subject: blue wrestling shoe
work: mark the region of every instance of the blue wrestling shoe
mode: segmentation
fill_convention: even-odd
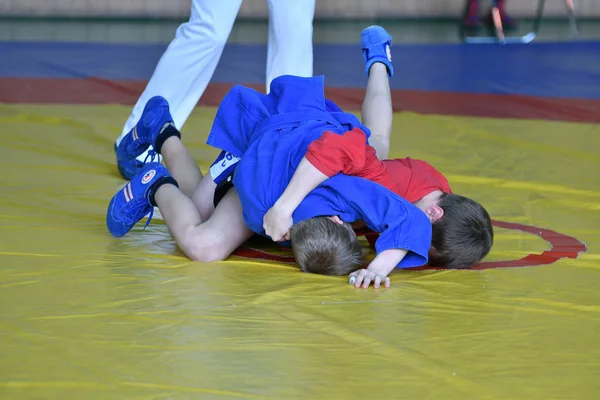
[[[146,162],[160,161],[160,156],[150,147],[154,145],[157,136],[165,124],[173,122],[169,109],[169,104],[165,98],[158,96],[154,96],[147,102],[140,119],[136,125],[115,147],[118,168],[122,176],[126,179],[131,179],[140,172]],[[149,150],[143,162],[136,158],[143,154]]]
[[[154,208],[152,204],[154,193],[160,185],[158,182],[162,184],[167,183],[171,183],[177,186],[176,182],[171,176],[166,167],[160,163],[154,162],[143,165],[139,174],[137,175],[113,196],[108,206],[106,220],[107,227],[111,234],[116,237],[121,237],[131,230],[135,224],[141,220],[146,215],[150,214],[146,226],[150,223]]]
[[[394,76],[394,69],[392,63],[391,50],[392,38],[382,26],[370,26],[362,31],[361,36],[361,43],[365,64],[366,75],[369,76],[369,71],[372,64],[376,62],[380,62],[386,65],[389,76]]]
[[[123,157],[119,157],[118,147],[115,142],[114,148],[117,159],[117,165],[120,173],[122,177],[129,180],[138,173],[144,167],[144,163],[136,158],[130,159]]]

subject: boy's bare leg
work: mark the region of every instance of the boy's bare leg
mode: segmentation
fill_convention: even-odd
[[[210,262],[224,260],[238,247],[254,234],[246,227],[243,220],[241,203],[235,189],[230,190],[224,197],[209,219],[204,222],[198,209],[189,197],[172,184],[164,184],[157,189],[154,197],[166,224],[181,250],[191,259],[195,261]]]
[[[251,237],[252,233],[245,225],[243,220],[241,203],[235,189],[230,190],[220,203],[216,210],[213,205],[213,199],[216,186],[210,175],[203,176],[195,161],[178,136],[171,136],[162,143],[161,153],[169,171],[180,187],[170,184],[164,184],[157,189],[154,198],[164,220],[182,251],[192,260],[206,262],[218,261],[226,258],[238,247]]]
[[[366,93],[362,108],[362,123],[371,130],[371,136],[369,140],[369,144],[374,147],[380,160],[387,159],[389,155],[389,149],[393,115],[392,106],[391,94],[387,69],[383,63],[377,62],[370,67]]]
[[[196,188],[202,179],[203,176],[197,164],[179,137],[175,136],[170,136],[163,144],[160,151],[162,156],[169,171],[178,183],[180,189],[187,197],[191,198]]]
[[[210,218],[215,209],[214,204],[214,198],[216,186],[210,174],[206,174],[202,179],[195,189],[191,198],[193,202],[199,211],[204,221]]]
[[[161,154],[169,171],[178,183],[181,191],[192,200],[198,209],[203,220],[208,219],[214,210],[213,199],[216,186],[210,175],[203,176],[202,172],[193,158],[179,137],[175,136],[171,136],[163,144],[161,150]]]

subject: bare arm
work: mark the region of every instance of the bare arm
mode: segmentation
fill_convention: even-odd
[[[390,279],[388,276],[402,260],[408,252],[403,249],[389,249],[378,254],[369,265],[366,269],[362,269],[355,272],[350,275],[350,284],[353,284],[357,288],[368,288],[372,282],[374,287],[375,288],[379,288],[382,283],[386,288],[390,286]]]
[[[289,230],[293,224],[292,217],[293,212],[308,194],[328,178],[328,176],[324,174],[315,167],[304,157],[299,164],[289,184],[281,196],[267,213],[263,220],[265,233],[275,241],[280,241],[285,239],[289,239]]]
[[[384,276],[388,276],[407,254],[407,250],[401,249],[390,249],[382,252],[377,255],[369,265],[367,269],[379,275]]]
[[[270,210],[264,215],[263,224],[266,234],[276,241],[290,238],[288,232],[292,225],[292,214],[305,197],[328,178],[339,173],[367,178],[388,187],[394,186],[393,180],[387,173],[386,167],[377,159],[375,151],[372,147],[367,145],[365,132],[356,128],[341,135],[331,132],[325,132],[321,138],[311,143],[305,156],[301,161],[286,189]]]
[[[291,215],[296,208],[309,193],[326,180],[328,176],[324,174],[315,167],[304,157],[301,161],[290,182],[285,190],[274,206],[279,207],[284,211]]]

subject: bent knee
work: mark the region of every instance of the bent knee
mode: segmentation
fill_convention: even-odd
[[[207,263],[221,261],[225,260],[229,256],[226,254],[217,246],[213,246],[200,243],[195,243],[187,246],[184,251],[192,261]]]
[[[228,250],[225,245],[206,238],[201,235],[190,235],[186,239],[181,241],[179,245],[182,250],[191,260],[205,263],[221,261],[225,260],[229,255],[227,251]]]

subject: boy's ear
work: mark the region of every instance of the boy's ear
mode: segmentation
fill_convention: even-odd
[[[345,223],[337,216],[329,216],[331,217],[326,217],[337,224],[342,225]]]
[[[443,217],[444,213],[443,209],[440,207],[436,205],[427,208],[426,213],[426,214],[429,219],[431,223],[433,223],[437,221]]]

